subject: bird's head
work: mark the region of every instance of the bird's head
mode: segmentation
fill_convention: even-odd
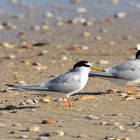
[[[81,68],[86,69],[90,70],[88,71],[94,70],[98,71],[103,70],[101,68],[94,66],[90,63],[87,61],[80,61],[78,62],[74,65],[73,70]]]
[[[138,50],[136,54],[136,59],[140,59],[140,50]]]

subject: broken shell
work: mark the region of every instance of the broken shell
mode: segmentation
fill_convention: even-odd
[[[44,103],[50,103],[51,102],[50,97],[51,96],[45,96],[47,97],[43,97],[40,101]]]
[[[29,128],[26,129],[29,131],[33,132],[37,132],[41,129],[37,126],[33,126]]]
[[[47,120],[43,120],[42,123],[43,124],[54,124],[56,122],[54,120],[48,119]]]

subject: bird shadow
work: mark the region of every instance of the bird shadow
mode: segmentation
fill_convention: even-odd
[[[77,93],[71,96],[78,95],[91,95],[95,96],[109,94],[106,92],[80,92],[82,93]]]
[[[11,105],[4,107],[0,107],[0,110],[18,110],[27,109],[31,109],[40,108],[37,106],[18,106]]]

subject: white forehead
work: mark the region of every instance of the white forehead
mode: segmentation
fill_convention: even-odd
[[[86,65],[92,66],[92,64],[90,63],[86,63]]]

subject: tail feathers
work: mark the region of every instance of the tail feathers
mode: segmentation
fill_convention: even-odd
[[[41,90],[44,91],[49,89],[46,87],[41,87],[40,84],[28,85],[20,85],[12,84],[8,84],[5,86],[13,87],[13,89],[19,89],[32,90]]]
[[[100,77],[105,77],[112,78],[116,78],[112,73],[102,72],[103,71],[99,72],[101,71],[95,72],[97,71],[92,71],[89,73],[89,77],[99,76]]]

